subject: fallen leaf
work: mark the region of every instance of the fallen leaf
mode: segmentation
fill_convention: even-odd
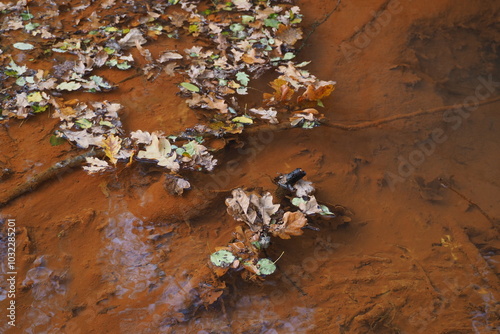
[[[83,166],[83,169],[87,171],[90,175],[91,174],[103,171],[109,168],[109,164],[105,161],[94,157],[88,157],[87,156],[86,161],[89,165],[90,166]]]
[[[276,37],[285,43],[291,46],[293,46],[298,40],[302,39],[302,30],[298,28],[294,28],[289,26],[281,25],[277,31],[276,33]]]
[[[298,97],[297,101],[299,104],[305,101],[317,101],[329,96],[333,91],[335,87],[334,83],[328,83],[328,84],[317,87],[313,85],[308,85],[306,90],[302,95]]]
[[[102,141],[101,147],[103,148],[106,155],[110,160],[112,164],[116,165],[118,158],[117,160],[117,155],[118,155],[121,148],[122,139],[119,137],[111,134]]]
[[[20,50],[30,50],[34,49],[34,47],[33,45],[28,43],[18,42],[13,44],[13,47]]]

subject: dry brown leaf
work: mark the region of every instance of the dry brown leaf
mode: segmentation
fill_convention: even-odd
[[[106,138],[102,141],[101,147],[103,148],[106,155],[110,160],[110,162],[116,165],[117,161],[117,156],[121,148],[121,145],[122,139],[119,137],[111,134]]]
[[[279,39],[285,43],[291,46],[295,44],[298,40],[302,39],[302,30],[300,29],[289,27],[291,26],[280,25],[280,26],[277,31],[276,36]]]
[[[314,85],[308,85],[308,86],[306,90],[302,95],[298,97],[297,101],[298,103],[302,103],[304,101],[317,101],[322,99],[330,95],[333,91],[335,87],[333,84],[327,84],[316,88]]]
[[[295,92],[295,90],[291,88],[287,81],[283,79],[278,78],[268,84],[275,90],[272,94],[264,93],[263,97],[266,104],[270,105],[274,103],[282,102],[286,102],[290,100]]]
[[[283,215],[283,224],[273,224],[269,230],[273,235],[273,236],[277,236],[283,239],[290,239],[290,236],[298,236],[303,234],[302,228],[307,225],[307,218],[303,213],[299,211],[293,212],[288,211]]]
[[[256,51],[255,49],[251,49],[250,51],[242,55],[241,59],[246,63],[249,64],[261,64],[266,63],[266,60],[261,58],[258,58],[256,55]]]

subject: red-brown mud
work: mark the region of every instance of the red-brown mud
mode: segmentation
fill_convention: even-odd
[[[310,130],[298,129],[244,136],[245,151],[228,148],[218,153],[219,165],[213,173],[194,173],[187,175],[195,189],[178,198],[165,192],[161,173],[135,166],[110,176],[90,176],[80,169],[60,176],[2,208],[2,218],[17,219],[17,317],[15,329],[6,325],[6,302],[0,303],[0,332],[15,333],[497,333],[500,327],[500,238],[500,128],[499,103],[412,119],[354,132],[321,127]],[[323,80],[337,80],[336,91],[324,102],[327,108],[322,111],[330,121],[352,123],[457,103],[468,103],[498,96],[500,87],[498,1],[361,1],[341,1],[337,11],[313,32],[298,57],[312,61],[309,70]],[[282,255],[277,272],[258,285],[228,276],[223,298],[207,308],[197,304],[191,290],[210,275],[206,266],[209,254],[229,240],[236,224],[225,212],[224,199],[237,186],[274,188],[271,178],[300,166],[317,188],[317,198],[327,203],[342,204],[353,212],[352,222],[342,228],[318,222],[321,232],[308,231],[302,236],[275,242],[267,252],[273,260]],[[137,77],[120,84],[118,90],[98,96],[125,105],[125,129],[180,131],[198,121],[177,94],[176,80],[163,75],[153,82]],[[52,147],[48,140],[58,122],[41,115],[22,121],[10,121],[0,129],[2,166],[15,172],[0,183],[0,191],[6,191],[73,152],[69,144]],[[333,0],[300,0],[306,32],[336,4]],[[107,75],[115,83],[125,78],[124,73]]]

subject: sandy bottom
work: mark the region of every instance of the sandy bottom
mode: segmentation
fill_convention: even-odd
[[[1,333],[337,333],[497,333],[500,329],[500,124],[499,103],[474,106],[477,102],[497,97],[500,92],[500,30],[498,1],[457,1],[363,0],[341,2],[338,10],[312,34],[299,58],[312,61],[309,70],[322,79],[338,81],[337,89],[325,102],[324,114],[331,121],[353,123],[447,105],[466,103],[468,108],[405,120],[355,132],[323,127],[310,130],[295,129],[243,137],[245,152],[229,146],[218,154],[220,165],[212,174],[186,173],[195,188],[179,199],[164,191],[162,174],[137,165],[114,176],[89,176],[79,169],[61,176],[2,208],[2,218],[15,218],[18,230],[17,327],[11,330],[2,318]],[[225,244],[237,224],[225,212],[224,199],[232,188],[242,186],[273,189],[272,177],[301,167],[317,188],[316,196],[324,202],[343,205],[353,212],[351,223],[341,226],[318,222],[319,232],[308,230],[303,236],[273,243],[268,252],[271,259],[280,257],[278,271],[260,284],[246,282],[237,276],[225,278],[227,287],[221,299],[209,307],[194,307],[193,289],[207,277],[207,260],[214,247]],[[125,106],[125,129],[183,129],[197,120],[176,94],[174,81],[163,75],[152,82],[140,77],[124,82],[117,91],[88,98],[115,100]],[[48,141],[57,121],[40,115],[23,122],[11,122],[0,128],[1,164],[16,172],[0,184],[0,191],[6,191],[75,151],[69,144],[52,148]],[[331,0],[300,0],[306,32],[336,4]],[[2,315],[7,306],[4,291],[1,304]]]

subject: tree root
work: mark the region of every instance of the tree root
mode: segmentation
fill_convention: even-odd
[[[104,152],[92,150],[77,156],[72,157],[56,163],[44,171],[38,174],[11,190],[6,192],[0,199],[0,208],[5,206],[13,200],[23,195],[36,189],[45,182],[74,167],[80,166],[81,164],[85,162],[87,157],[100,157],[104,156]]]

